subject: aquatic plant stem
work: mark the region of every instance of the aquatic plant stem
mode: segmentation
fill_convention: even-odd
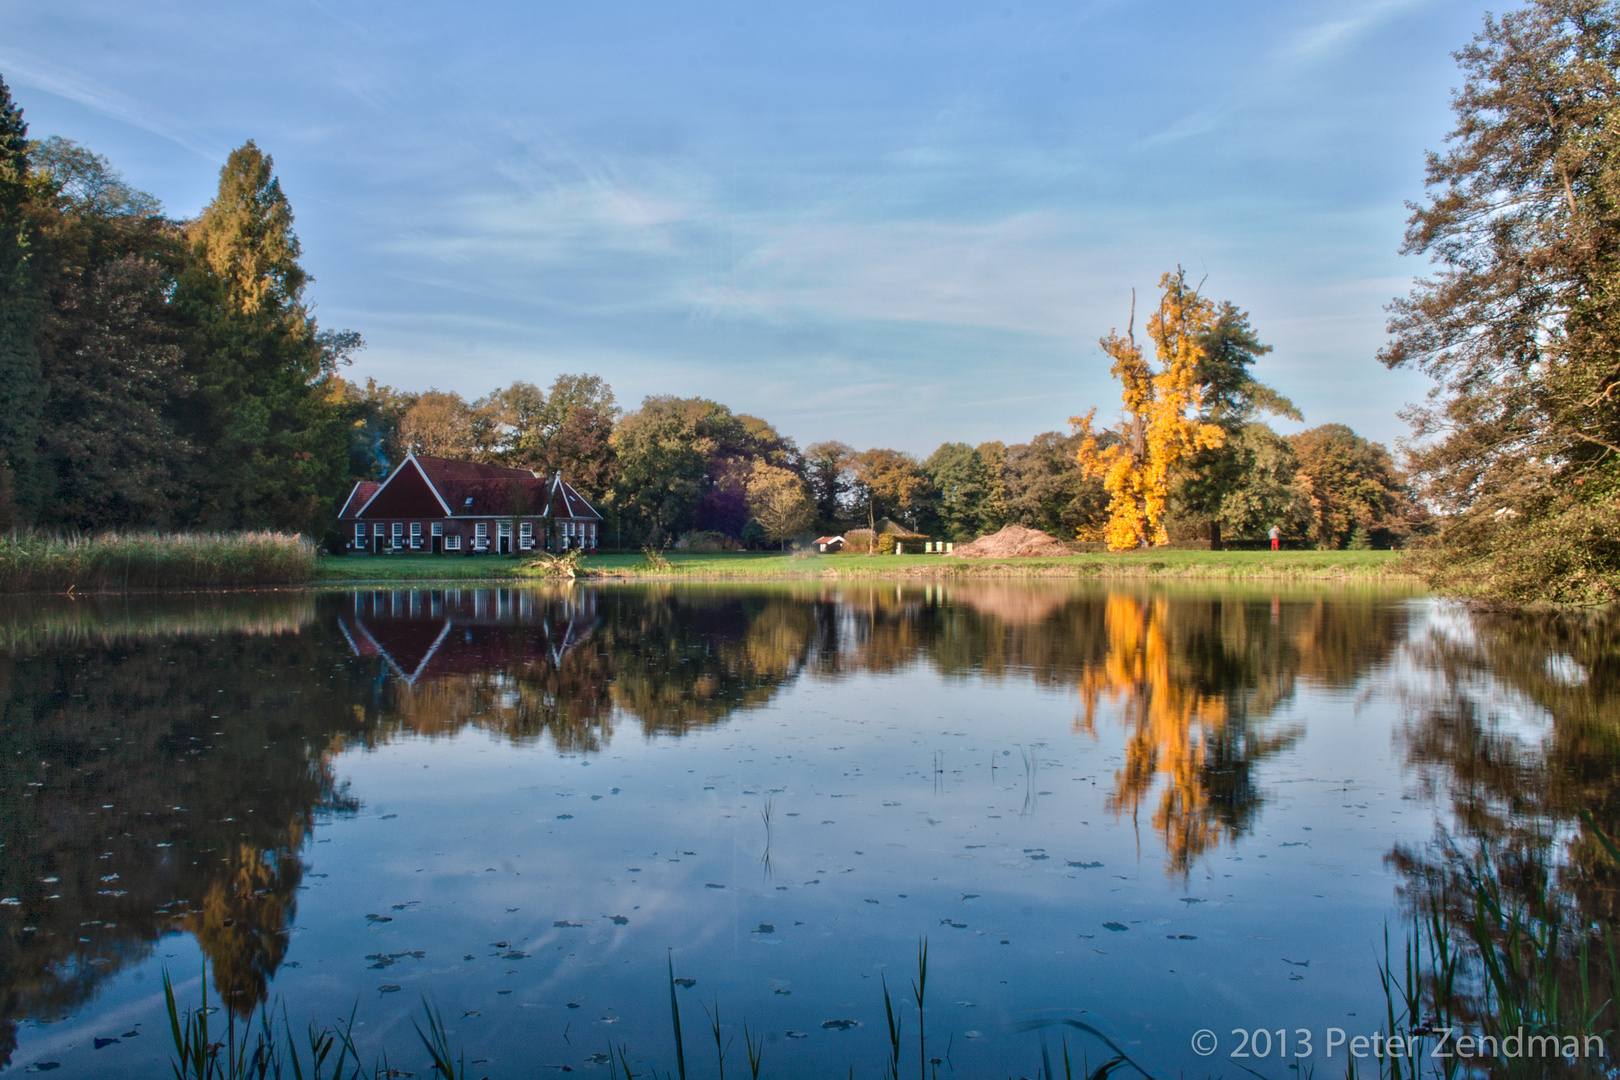
[[[919,1015],[919,1080],[926,1080],[927,1074],[925,1022],[924,1017],[924,1002],[926,989],[928,945],[926,935],[919,940],[918,969],[918,978],[913,982],[912,986]]]
[[[677,996],[677,990],[673,968],[672,948],[667,955],[671,1013],[679,1080],[686,1080],[683,1043]]]

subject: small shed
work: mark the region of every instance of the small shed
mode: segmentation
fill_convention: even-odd
[[[821,553],[835,553],[841,551],[845,542],[843,536],[825,536],[816,539],[814,543],[817,551]]]

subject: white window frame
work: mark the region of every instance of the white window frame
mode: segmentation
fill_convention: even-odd
[[[431,535],[435,537],[442,537],[444,534],[444,526],[443,522],[433,522],[431,525]]]
[[[459,551],[461,548],[461,535],[453,534],[444,538],[444,550],[449,551]]]
[[[474,528],[475,532],[473,546],[475,550],[483,550],[487,549],[489,545],[488,528],[488,523],[481,521],[475,523]]]

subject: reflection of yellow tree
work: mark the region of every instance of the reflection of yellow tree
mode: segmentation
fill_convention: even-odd
[[[1120,706],[1127,731],[1124,767],[1118,771],[1108,807],[1117,815],[1136,814],[1157,787],[1160,795],[1151,821],[1166,843],[1169,870],[1185,875],[1194,861],[1223,840],[1244,832],[1257,801],[1248,772],[1253,762],[1290,745],[1300,734],[1293,728],[1262,736],[1250,730],[1243,719],[1241,689],[1235,711],[1226,693],[1206,693],[1192,664],[1193,650],[1177,648],[1172,638],[1172,604],[1164,597],[1148,599],[1113,593],[1106,602],[1105,625],[1108,647],[1104,661],[1084,668],[1079,679],[1084,711],[1079,727],[1093,734],[1097,707],[1103,697]]]
[[[228,857],[228,871],[211,881],[201,901],[183,920],[212,964],[215,985],[223,1000],[237,1015],[247,1017],[265,997],[268,983],[284,957],[294,905],[293,895],[301,872],[296,853],[303,842],[304,822],[298,819],[289,823],[287,848],[265,850],[240,843]]]

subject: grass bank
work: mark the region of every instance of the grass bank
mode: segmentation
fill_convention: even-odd
[[[770,581],[891,579],[1106,578],[1168,578],[1188,580],[1416,581],[1400,551],[1222,551],[1153,550],[1120,554],[1092,553],[1053,558],[973,560],[933,555],[821,555],[799,556],[770,553],[702,554],[667,553],[665,566],[650,565],[642,555],[601,555],[585,559],[580,576],[588,579],[621,580]],[[520,580],[542,576],[540,571],[527,569],[524,560],[497,556],[349,556],[321,558],[315,576],[322,582],[337,583]]]
[[[180,588],[219,588],[307,583],[316,577],[317,555],[313,542],[292,534],[258,532],[203,534],[116,533],[82,537],[21,533],[0,537],[0,593],[104,592]]]

